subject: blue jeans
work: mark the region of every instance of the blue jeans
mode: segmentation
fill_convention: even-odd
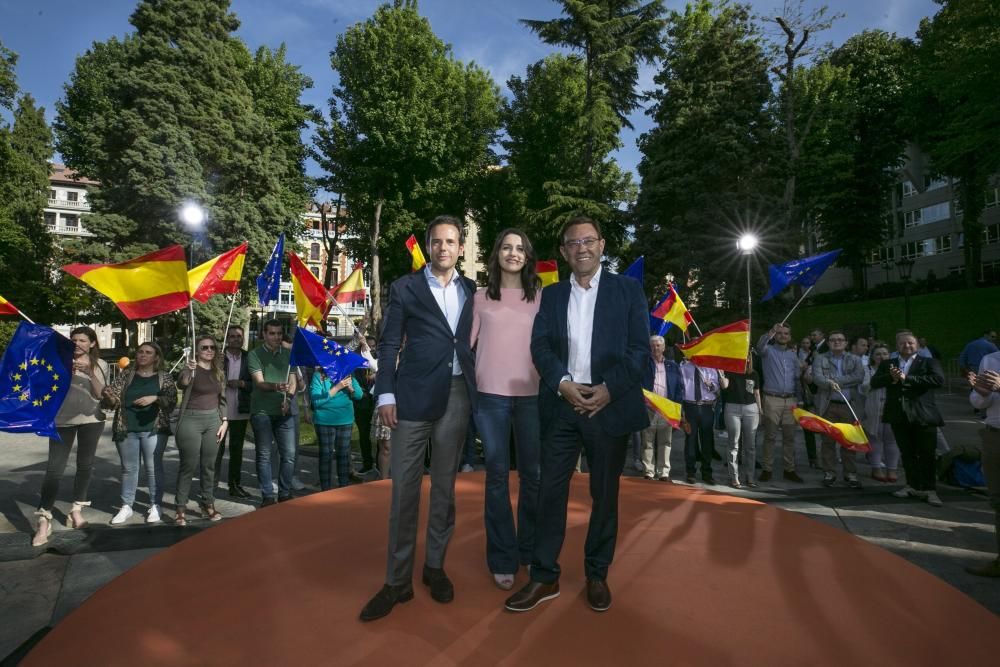
[[[279,460],[278,479],[278,495],[281,499],[291,497],[291,487],[294,470],[294,460],[296,451],[294,416],[290,415],[281,416],[251,415],[251,424],[255,436],[256,468],[263,498],[273,497],[271,460],[272,448],[277,443]]]
[[[139,477],[140,454],[146,469],[151,504],[161,505],[164,488],[164,477],[163,456],[169,435],[164,433],[148,432],[128,432],[124,440],[115,443],[121,459],[122,482],[121,497],[123,505],[131,507],[135,500]]]
[[[520,564],[529,564],[534,550],[540,481],[540,427],[537,396],[511,397],[483,393],[479,393],[476,414],[476,422],[484,448],[486,472],[485,505],[485,524],[487,536],[487,565],[494,574],[514,574]],[[510,465],[510,438],[512,425],[515,440],[519,486],[517,531],[516,532],[508,485]]]
[[[336,454],[337,478],[339,487],[346,487],[349,483],[351,447],[352,424],[334,426],[314,424],[319,446],[319,473],[321,490],[327,490],[333,488],[332,469],[334,454]]]

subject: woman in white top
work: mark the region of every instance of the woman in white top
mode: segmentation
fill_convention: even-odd
[[[871,450],[868,455],[872,478],[881,482],[896,482],[900,453],[890,424],[881,422],[886,395],[886,388],[871,389],[871,379],[881,363],[891,357],[888,347],[880,343],[873,347],[869,356],[869,362],[865,367],[865,377],[860,389],[865,398],[865,415],[863,426],[871,444]]]

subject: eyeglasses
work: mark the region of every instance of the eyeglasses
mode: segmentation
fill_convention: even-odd
[[[847,342],[846,338],[830,338],[829,341],[831,343],[845,343]]]
[[[206,351],[210,350],[214,351],[217,349],[215,345],[205,345],[199,347],[200,352],[201,351]]]
[[[592,237],[586,237],[588,238],[568,240],[564,242],[564,246],[570,249],[582,248],[591,249],[595,247],[599,240],[598,238]]]

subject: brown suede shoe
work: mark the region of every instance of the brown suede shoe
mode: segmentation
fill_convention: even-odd
[[[531,581],[519,591],[507,599],[505,603],[505,608],[510,611],[519,612],[529,611],[542,602],[553,599],[559,596],[559,586],[558,582],[547,584]]]
[[[608,610],[611,605],[611,592],[605,580],[591,579],[587,579],[587,599],[590,606],[593,610],[600,612]]]

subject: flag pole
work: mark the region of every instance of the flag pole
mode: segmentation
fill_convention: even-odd
[[[855,421],[860,425],[860,420],[857,415],[850,402],[841,390],[838,390],[838,394],[842,397],[845,403],[849,409]]]
[[[810,285],[805,291],[786,316],[782,319],[781,324],[784,325],[798,307],[811,291],[815,285]]]
[[[34,321],[27,316],[19,309],[15,307],[15,308],[20,316],[29,323],[34,325],[35,323]]]
[[[191,350],[195,350],[196,346],[196,340],[195,321],[193,309],[193,304],[191,299],[189,298],[188,308],[190,317],[191,337],[192,343]]]
[[[231,306],[229,310],[229,313],[225,330],[223,332],[223,340],[225,340],[228,335],[228,333],[231,323],[235,304],[236,292],[231,297]]]

